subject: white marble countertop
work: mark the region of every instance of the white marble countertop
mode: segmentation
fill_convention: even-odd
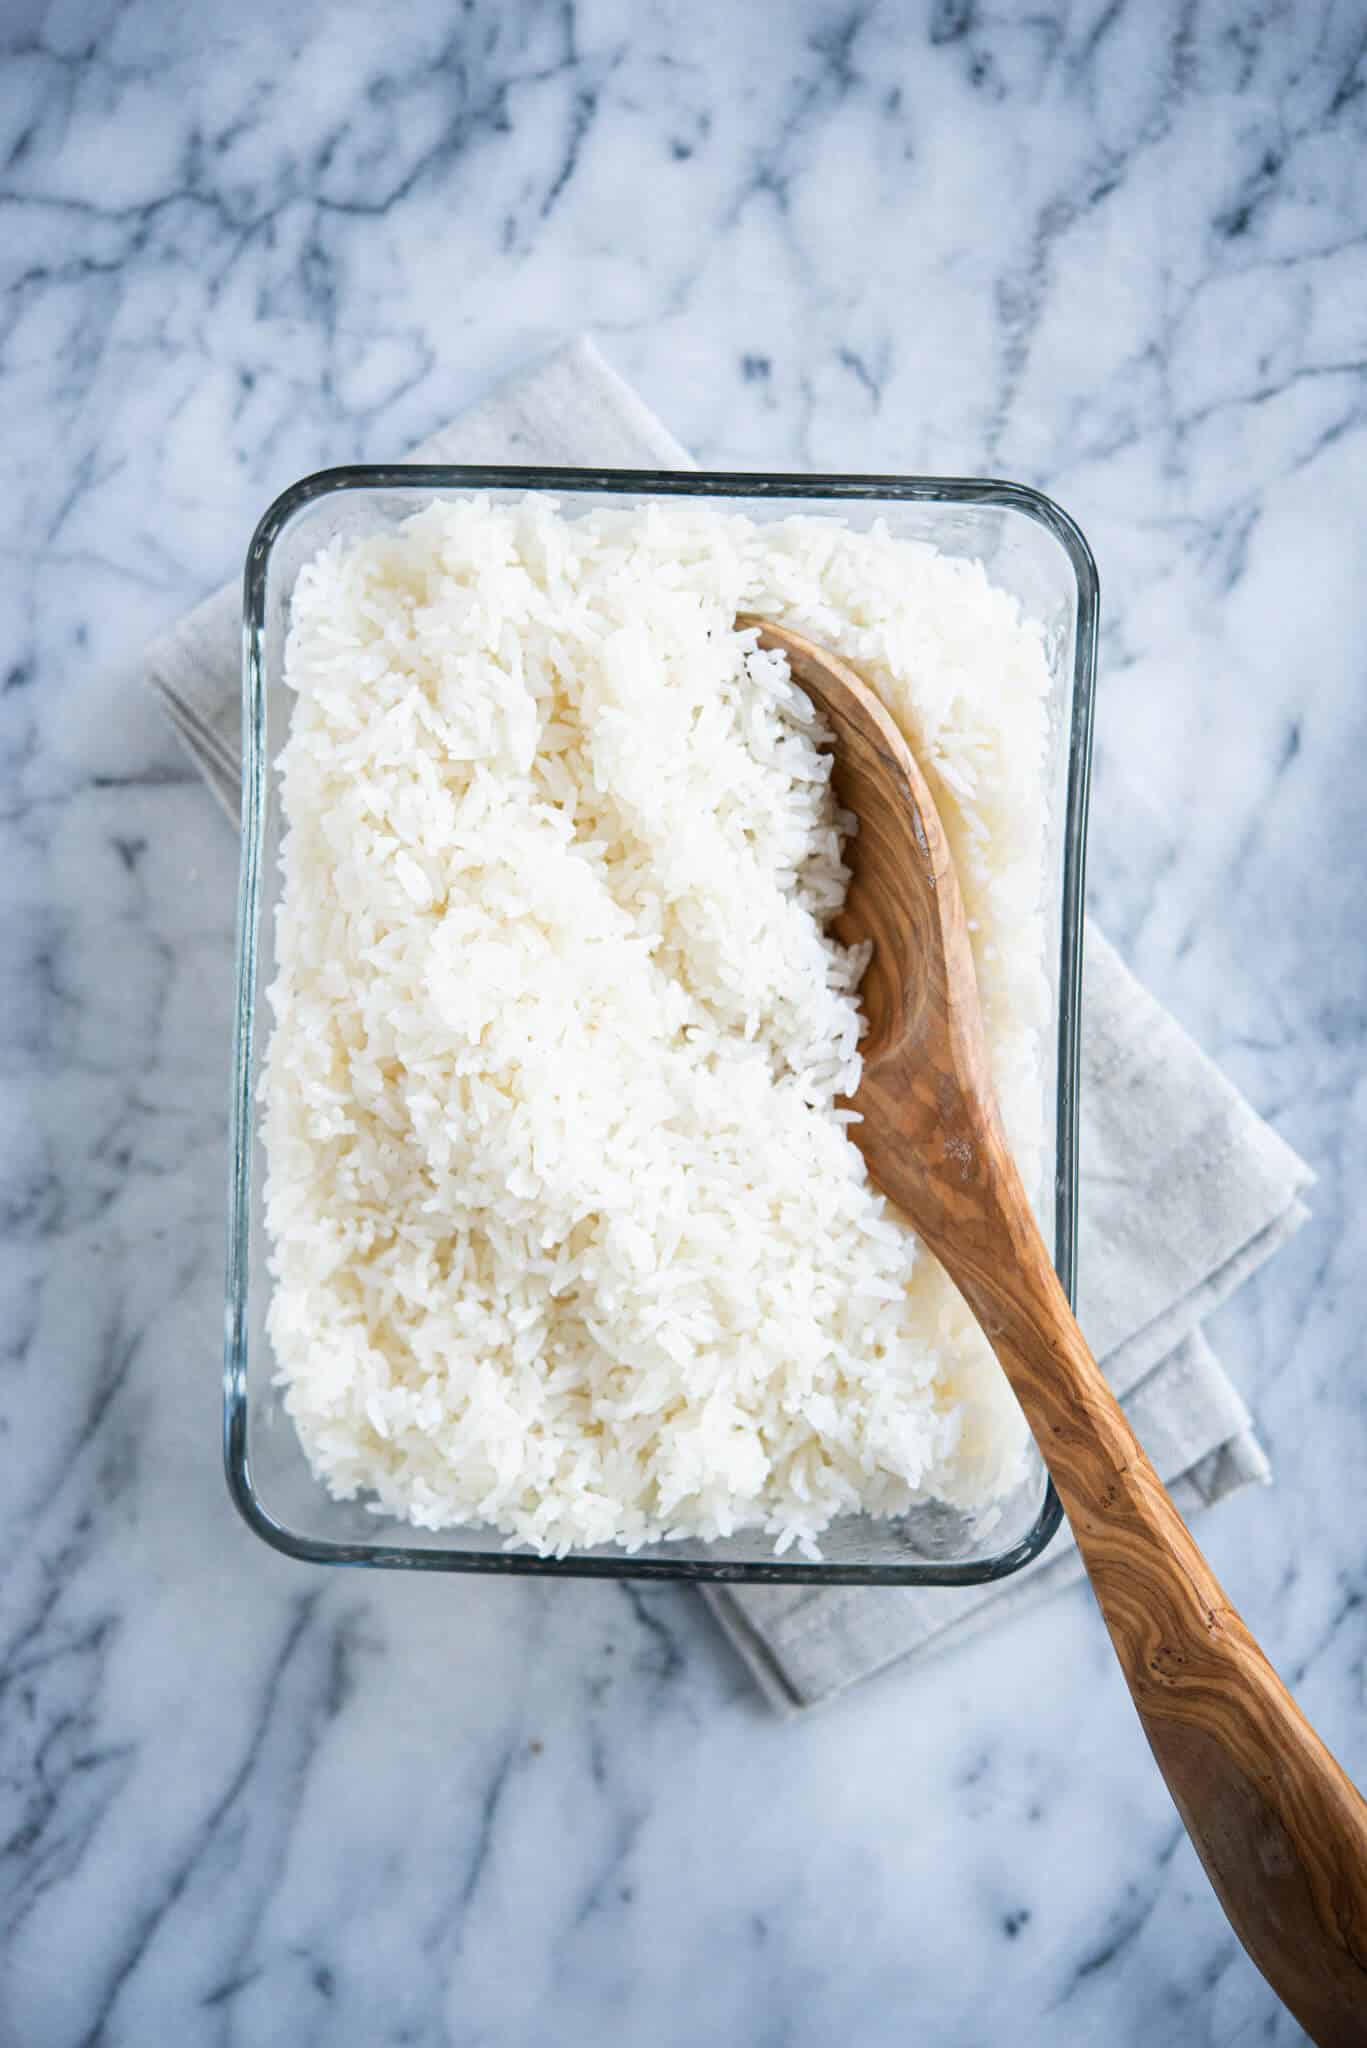
[[[1165,4],[671,6],[516,4],[179,8],[170,0],[11,0],[0,35],[3,809],[3,1320],[0,1324],[0,2042],[7,2044],[697,2044],[1286,2043],[1298,2039],[1223,1924],[1151,1764],[1084,1590],[932,1667],[889,1675],[831,1711],[788,1726],[771,1718],[688,1590],[322,1575],[268,1553],[233,1516],[217,1454],[225,1122],[236,844],[138,686],[145,639],[238,565],[256,514],[296,475],[329,462],[395,457],[501,372],[584,326],[702,460],[719,465],[1001,473],[1043,485],[1079,518],[1100,559],[1106,617],[1091,857],[1092,904],[1136,965],[1321,1175],[1312,1227],[1218,1318],[1216,1340],[1255,1408],[1279,1481],[1203,1525],[1217,1567],[1347,1767],[1367,1777],[1363,1149],[1363,579],[1367,505],[1367,92],[1360,8]]]

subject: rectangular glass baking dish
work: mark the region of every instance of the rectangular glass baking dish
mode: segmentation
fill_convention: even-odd
[[[1077,1143],[1076,1103],[1083,888],[1098,607],[1097,573],[1087,542],[1070,518],[1042,494],[1012,483],[973,480],[463,467],[394,466],[335,469],[305,478],[283,494],[263,517],[249,549],[244,580],[243,804],[226,1288],[224,1449],[229,1490],[250,1527],[275,1548],[305,1561],[428,1570],[873,1585],[971,1585],[1006,1577],[1042,1552],[1062,1513],[1037,1451],[1016,1493],[976,1516],[928,1500],[897,1521],[850,1517],[825,1532],[823,1561],[773,1556],[770,1539],[755,1531],[718,1542],[672,1542],[629,1554],[609,1548],[549,1560],[505,1543],[487,1527],[429,1532],[374,1515],[362,1501],[335,1501],[308,1468],[277,1386],[264,1320],[269,1288],[257,1091],[269,1020],[264,994],[272,979],[280,820],[274,765],[290,716],[282,664],[291,592],[301,566],[337,535],[353,539],[391,527],[433,499],[482,492],[499,499],[546,492],[571,516],[599,504],[693,495],[764,521],[799,513],[837,516],[858,527],[882,518],[896,536],[929,541],[945,552],[973,557],[1043,625],[1050,675],[1048,785],[1052,794],[1045,893],[1056,937],[1049,966],[1055,1017],[1044,1049],[1046,1132],[1052,1135],[1055,1174],[1039,1218],[1070,1300],[1075,1282]]]

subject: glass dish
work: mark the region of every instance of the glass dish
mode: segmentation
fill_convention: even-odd
[[[225,1464],[232,1498],[254,1531],[280,1551],[311,1562],[432,1570],[872,1585],[967,1585],[1005,1578],[1041,1553],[1059,1524],[1061,1507],[1033,1446],[1028,1474],[1012,1496],[974,1515],[929,1500],[896,1521],[851,1516],[825,1532],[822,1562],[773,1555],[770,1539],[754,1531],[720,1542],[674,1542],[631,1554],[609,1548],[549,1560],[505,1544],[500,1533],[483,1527],[431,1533],[373,1514],[362,1501],[338,1502],[312,1477],[275,1384],[264,1320],[269,1287],[262,1199],[264,1168],[256,1100],[273,960],[280,821],[273,767],[290,713],[282,676],[289,601],[298,570],[329,541],[390,528],[431,499],[485,491],[496,498],[544,491],[573,515],[599,504],[696,495],[764,521],[798,512],[835,515],[858,527],[882,518],[893,533],[979,560],[1043,627],[1051,678],[1048,784],[1052,794],[1045,897],[1057,936],[1050,968],[1055,1026],[1045,1045],[1046,1133],[1052,1137],[1056,1174],[1040,1220],[1070,1300],[1075,1278],[1078,1017],[1083,882],[1098,603],[1096,570],[1084,537],[1064,512],[1030,488],[1003,482],[922,478],[773,476],[402,465],[337,469],[303,479],[275,501],[254,536],[246,563],[244,630],[244,768],[225,1337]]]

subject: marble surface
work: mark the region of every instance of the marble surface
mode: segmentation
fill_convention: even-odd
[[[1321,1175],[1314,1224],[1214,1325],[1277,1462],[1278,1485],[1205,1523],[1214,1561],[1347,1767],[1367,1777],[1363,1149],[1363,537],[1367,530],[1367,81],[1361,7],[1081,1],[1077,6],[574,4],[233,7],[10,0],[0,25],[0,407],[3,447],[0,1219],[0,2044],[694,2044],[1287,2043],[1299,2039],[1223,1925],[1149,1761],[1086,1593],[795,1725],[772,1720],[688,1591],[321,1576],[271,1555],[235,1520],[218,1473],[218,1378],[234,841],[137,684],[144,640],[236,567],[257,513],[295,475],[328,462],[395,456],[497,375],[583,325],[700,457],[715,464],[1003,472],[1044,486],[1081,520],[1101,561],[1106,619],[1091,867],[1091,903],[1133,961]]]

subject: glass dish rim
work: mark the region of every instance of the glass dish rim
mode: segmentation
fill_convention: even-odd
[[[669,1579],[698,1582],[950,1587],[992,1583],[1015,1573],[1043,1553],[1062,1521],[1061,1503],[1049,1475],[1039,1511],[1027,1535],[996,1555],[966,1562],[849,1565],[787,1557],[733,1563],[634,1555],[543,1557],[501,1550],[426,1549],[394,1543],[340,1543],[305,1535],[276,1520],[254,1491],[248,1446],[247,1307],[252,1119],[251,1087],[267,760],[263,732],[267,575],[274,544],[301,510],[333,494],[403,489],[494,490],[764,499],[936,502],[1015,510],[1043,526],[1062,547],[1074,572],[1077,600],[1063,838],[1062,907],[1058,984],[1054,1263],[1070,1303],[1075,1298],[1078,1174],[1077,1097],[1085,869],[1100,585],[1091,547],[1069,513],[1028,485],[990,478],[594,468],[533,465],[357,464],[311,472],[281,493],[261,517],[248,548],[243,578],[242,795],[229,1162],[224,1350],[223,1456],[229,1494],[248,1526],[272,1548],[297,1560],[319,1564],[554,1577]]]

